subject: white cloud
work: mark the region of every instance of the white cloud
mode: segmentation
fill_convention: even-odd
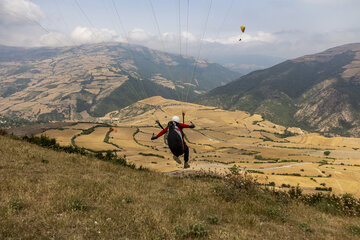
[[[249,33],[240,34],[228,37],[229,38],[223,38],[217,39],[207,38],[203,40],[210,43],[218,43],[226,45],[237,44],[241,38],[241,42],[250,43],[256,42],[261,43],[267,43],[276,41],[278,39],[272,34],[267,32],[259,31],[254,34],[247,34]]]
[[[134,41],[139,42],[150,40],[151,36],[152,38],[151,34],[147,33],[144,29],[140,28],[134,28],[134,29],[130,31],[128,36],[130,40]]]
[[[111,41],[117,41],[120,39],[116,32],[113,30],[105,28],[101,29],[78,26],[71,33],[71,38],[75,43],[80,44],[91,43],[95,43]]]
[[[183,31],[181,35],[182,35],[182,38],[186,39],[184,40],[188,39],[186,40],[191,43],[197,41],[196,37],[191,33],[189,32]]]
[[[32,44],[34,37],[44,33],[44,30],[39,28],[38,23],[45,15],[42,11],[39,6],[27,0],[0,0],[0,44],[10,45],[29,46]]]
[[[44,17],[44,13],[42,11],[39,6],[27,0],[0,0],[0,25],[9,24],[34,24],[34,22]]]
[[[169,42],[178,42],[179,40],[178,34],[171,32],[166,32],[162,34],[162,37],[164,41]]]
[[[42,46],[61,46],[70,45],[73,44],[69,41],[70,39],[63,34],[61,33],[54,32],[50,32],[41,36],[38,43],[35,43],[35,45]]]

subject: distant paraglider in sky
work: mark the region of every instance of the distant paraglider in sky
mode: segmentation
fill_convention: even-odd
[[[245,26],[241,26],[240,28],[243,34],[245,31]],[[239,40],[240,42],[241,40],[242,34]]]

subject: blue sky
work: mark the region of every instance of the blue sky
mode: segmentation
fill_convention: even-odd
[[[360,0],[205,0],[67,0],[0,0],[0,44],[19,46],[48,46],[71,45],[96,42],[119,41],[144,45],[155,49],[164,50],[175,53],[182,53],[209,59],[228,65],[235,64],[244,67],[264,67],[285,59],[298,57],[307,54],[319,52],[328,48],[348,43],[360,41]],[[242,35],[240,31],[240,25],[246,25],[246,32]],[[153,16],[151,4],[159,24],[159,30]],[[187,19],[188,1],[189,3],[189,18],[187,30]],[[114,3],[122,21],[119,21],[114,5]],[[179,11],[181,30],[179,35]],[[237,41],[241,36],[242,42]],[[121,28],[121,22],[125,29]]]

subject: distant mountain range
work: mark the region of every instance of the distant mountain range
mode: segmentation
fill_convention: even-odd
[[[104,115],[109,112],[129,105],[141,99],[156,95],[179,100],[189,100],[200,94],[238,78],[240,74],[232,71],[218,64],[203,60],[156,51],[141,46],[116,43],[102,43],[72,47],[46,48],[25,48],[0,46],[0,115],[26,119],[46,121],[55,120],[82,120]]]
[[[284,61],[287,59],[273,56],[259,55],[253,55],[247,54],[249,55],[231,55],[223,56],[223,57],[219,55],[213,56],[211,56],[211,59],[218,63],[219,63],[228,68],[231,70],[236,71],[243,74],[247,74],[254,71],[264,69]]]
[[[240,78],[226,85],[214,89],[203,96],[198,102],[202,104],[206,104],[233,110],[237,109],[260,114],[271,121],[288,126],[298,126],[304,129],[326,133],[355,136],[360,137],[360,43],[354,43],[332,48],[320,53],[286,61],[264,70],[255,71]]]

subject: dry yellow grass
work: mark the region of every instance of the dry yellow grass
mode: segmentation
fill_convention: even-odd
[[[357,238],[358,218],[353,218],[329,215],[297,202],[278,199],[276,196],[265,192],[261,194],[245,192],[237,196],[235,201],[228,201],[213,190],[222,188],[222,181],[209,178],[202,179],[169,177],[155,172],[138,171],[87,157],[48,150],[26,143],[0,136],[0,239],[185,239],[196,239],[203,235],[202,239],[352,239]]]
[[[94,132],[88,135],[82,135],[76,138],[75,142],[77,146],[82,147],[96,151],[116,150],[118,149],[114,146],[106,143],[104,141],[105,134],[108,132],[109,128],[105,127],[97,127],[99,128],[95,128]]]
[[[75,128],[71,127],[72,128],[60,130],[54,129],[47,130],[46,132],[39,134],[36,135],[39,136],[44,135],[50,138],[56,138],[57,141],[60,145],[65,146],[71,145],[71,139],[73,136],[78,134],[82,132],[82,130],[79,130]]]

